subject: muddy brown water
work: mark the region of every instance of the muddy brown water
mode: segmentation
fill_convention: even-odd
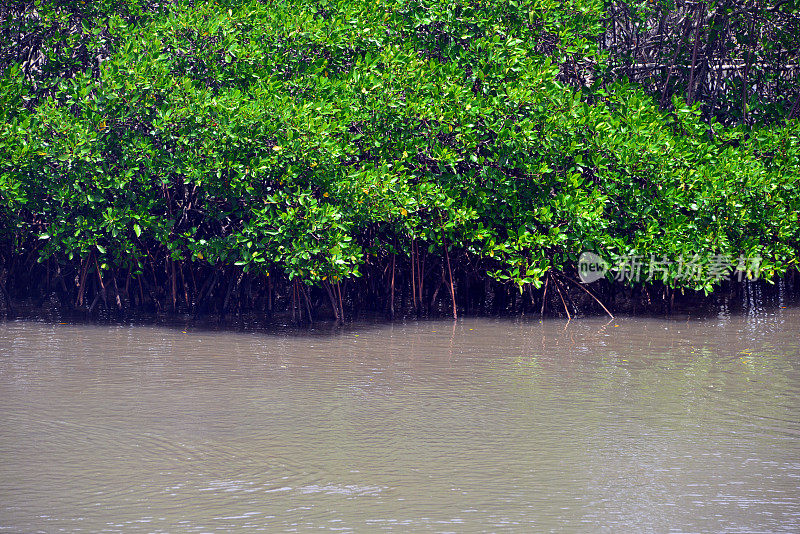
[[[182,327],[83,325],[25,321],[0,322],[0,532],[229,532],[260,531],[535,532],[799,532],[800,521],[800,308],[788,308],[730,317],[558,321],[474,319],[349,327],[336,331],[243,332]]]

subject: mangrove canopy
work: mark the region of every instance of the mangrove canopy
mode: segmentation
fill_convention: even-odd
[[[532,309],[572,310],[579,295],[594,306],[615,287],[641,286],[654,295],[668,296],[676,290],[710,292],[736,278],[735,267],[714,269],[718,258],[758,258],[758,267],[743,269],[744,276],[773,280],[797,268],[800,245],[800,110],[798,1],[418,0],[107,1],[9,0],[0,7],[0,284],[9,307],[16,298],[55,299],[69,307],[198,312],[288,311],[300,321],[328,315],[340,320],[357,311],[448,313]],[[585,250],[614,263],[620,257],[663,260],[657,277],[614,281],[614,271],[596,283],[578,287],[576,263]],[[693,259],[691,277],[677,259]]]

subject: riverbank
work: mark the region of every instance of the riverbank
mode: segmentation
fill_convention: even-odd
[[[198,293],[180,291],[173,304],[168,285],[155,288],[144,281],[127,282],[128,292],[122,284],[106,281],[101,287],[99,278],[84,291],[82,304],[76,303],[77,291],[65,291],[55,282],[49,290],[26,291],[18,282],[10,286],[0,304],[0,316],[6,319],[37,318],[53,321],[128,322],[132,321],[144,324],[165,324],[250,325],[256,327],[300,327],[432,319],[452,318],[453,310],[449,292],[431,289],[423,294],[429,299],[433,296],[432,305],[415,308],[409,291],[398,284],[393,310],[388,309],[393,300],[388,293],[370,293],[365,284],[341,284],[343,316],[339,317],[323,287],[299,286],[293,295],[294,283],[253,282],[242,277],[237,285],[206,280],[204,298],[191,298]],[[456,288],[457,317],[528,317],[558,319],[577,319],[600,316],[689,317],[698,318],[723,314],[746,315],[765,310],[774,310],[800,303],[800,276],[790,275],[773,283],[764,281],[726,282],[710,295],[692,291],[670,291],[659,285],[626,286],[605,280],[583,285],[562,282],[558,289],[553,286],[519,292],[513,288],[491,287],[479,299]]]

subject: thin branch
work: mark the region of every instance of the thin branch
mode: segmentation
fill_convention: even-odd
[[[571,282],[585,292],[591,296],[603,309],[609,316],[610,318],[614,318],[613,314],[606,308],[599,298],[594,295],[590,290],[583,285],[561,273],[559,273],[561,277]]]

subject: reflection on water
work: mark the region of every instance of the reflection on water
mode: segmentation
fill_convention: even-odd
[[[783,532],[800,530],[800,309],[782,309],[746,317],[697,320],[631,319],[561,322],[470,320],[356,327],[339,332],[312,332],[286,335],[130,326],[94,326],[11,321],[0,326],[0,532],[190,532],[258,530],[418,531],[674,531]]]

